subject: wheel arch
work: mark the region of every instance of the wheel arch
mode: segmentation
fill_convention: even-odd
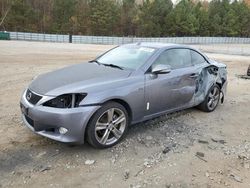
[[[109,99],[101,103],[104,104],[110,102],[116,102],[122,105],[126,110],[128,114],[129,120],[129,124],[130,124],[133,118],[132,110],[130,106],[125,100],[118,98],[111,98],[113,99]],[[86,139],[86,135],[87,131],[86,130],[89,124],[89,123],[93,117],[94,115],[98,110],[98,108],[91,116],[88,120],[86,126],[84,128],[84,140]]]
[[[125,100],[117,98],[113,98],[115,99],[111,99],[109,100],[104,102],[104,103],[113,102],[111,101],[116,102],[122,105],[126,110],[128,114],[129,119],[129,123],[132,121],[133,117],[132,110],[130,106]]]
[[[221,91],[222,87],[222,83],[216,82],[215,85],[218,85]]]

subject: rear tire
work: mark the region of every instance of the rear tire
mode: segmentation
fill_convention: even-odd
[[[208,93],[205,98],[205,99],[201,104],[197,106],[198,108],[199,109],[206,112],[210,112],[214,111],[219,103],[220,97],[220,88],[219,86],[215,84],[216,85],[214,85],[209,89]]]
[[[96,148],[102,149],[111,147],[115,145],[120,141],[121,141],[125,134],[126,134],[128,125],[129,123],[129,119],[128,114],[126,110],[121,104],[114,102],[108,102],[103,105],[92,117],[88,124],[88,126],[86,132],[87,140],[89,144]]]

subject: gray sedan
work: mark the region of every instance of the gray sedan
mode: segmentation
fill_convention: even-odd
[[[187,46],[174,44],[152,43],[136,43],[116,47],[89,62],[75,65],[41,75],[36,78],[32,82],[24,92],[20,103],[23,120],[27,127],[37,134],[59,141],[69,143],[82,143],[86,140],[93,146],[99,148],[105,148],[110,147],[116,144],[123,138],[127,131],[129,125],[151,119],[164,114],[196,106],[203,111],[210,112],[214,110],[220,101],[223,102],[227,84],[227,76],[226,65],[217,62],[210,59],[199,51]]]

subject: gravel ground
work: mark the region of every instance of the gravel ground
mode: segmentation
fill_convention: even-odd
[[[160,117],[131,127],[126,138],[118,145],[112,148],[103,150],[92,149],[88,144],[80,146],[72,146],[56,142],[36,135],[23,126],[20,118],[19,101],[22,91],[35,75],[54,70],[69,65],[82,62],[90,59],[113,46],[99,45],[66,44],[12,41],[0,41],[0,132],[0,187],[129,187],[159,187],[176,188],[195,187],[199,188],[208,187],[229,187],[246,188],[250,186],[250,79],[240,79],[237,75],[244,75],[250,62],[250,56],[245,56],[214,53],[224,48],[232,50],[238,45],[222,45],[214,46],[212,53],[207,53],[208,56],[227,64],[229,79],[228,91],[225,103],[221,105],[212,113],[205,113],[193,108]],[[199,45],[198,47],[209,52],[209,47]],[[249,49],[250,45],[244,45]]]

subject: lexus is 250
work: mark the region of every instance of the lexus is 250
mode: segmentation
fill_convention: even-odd
[[[196,106],[200,109],[206,112],[210,112],[214,110],[220,101],[223,102],[227,84],[227,76],[226,65],[215,61],[209,58],[198,50],[184,45],[157,43],[137,43],[118,46],[108,51],[95,59],[91,61],[71,66],[41,75],[32,81],[22,95],[20,103],[24,124],[34,132],[40,135],[59,141],[67,143],[83,143],[86,141],[93,146],[99,148],[105,148],[110,147],[116,144],[123,138],[127,131],[129,125],[151,119],[164,114]]]

